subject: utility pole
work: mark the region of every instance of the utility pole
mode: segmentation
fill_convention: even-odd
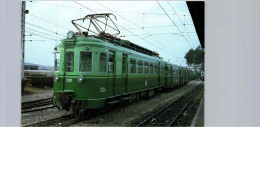
[[[26,1],[22,1],[21,19],[21,54],[22,52],[21,57],[21,67],[22,73],[21,71],[22,76],[21,74],[21,79],[24,79],[24,60],[25,44],[25,13],[28,13],[24,11],[26,10]]]

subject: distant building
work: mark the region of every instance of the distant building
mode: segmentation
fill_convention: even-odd
[[[29,63],[24,63],[24,70],[38,70],[38,65]]]
[[[191,64],[193,65],[186,67],[191,70],[195,73],[200,73],[201,71],[201,66],[200,65],[195,67],[195,65]]]

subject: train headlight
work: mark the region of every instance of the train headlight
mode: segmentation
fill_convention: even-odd
[[[60,76],[56,75],[54,77],[54,81],[58,82],[60,78],[58,77]]]
[[[78,76],[78,78],[77,79],[79,83],[83,83],[85,79],[84,78],[83,76]]]
[[[67,38],[70,38],[68,39],[73,38],[74,34],[74,32],[73,31],[69,31],[67,34]]]

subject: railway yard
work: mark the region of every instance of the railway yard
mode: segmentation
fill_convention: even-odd
[[[204,83],[201,81],[197,81],[193,80],[183,86],[170,90],[163,91],[152,97],[147,98],[128,104],[121,103],[111,107],[105,107],[107,108],[87,112],[78,117],[73,116],[71,112],[69,111],[60,110],[52,105],[52,90],[48,90],[41,93],[26,95],[22,96],[22,116],[21,125],[25,127],[35,126],[58,127],[70,126],[71,127],[133,127],[137,126],[142,127],[165,127],[169,126],[176,127],[199,126],[203,126],[203,117],[201,112],[197,112],[199,106],[203,108],[203,105],[200,105],[204,95]],[[197,119],[193,119],[195,115]]]

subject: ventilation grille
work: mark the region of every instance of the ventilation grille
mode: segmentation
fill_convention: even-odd
[[[74,46],[75,42],[75,40],[73,39],[66,39],[68,40],[64,40],[64,46]]]

